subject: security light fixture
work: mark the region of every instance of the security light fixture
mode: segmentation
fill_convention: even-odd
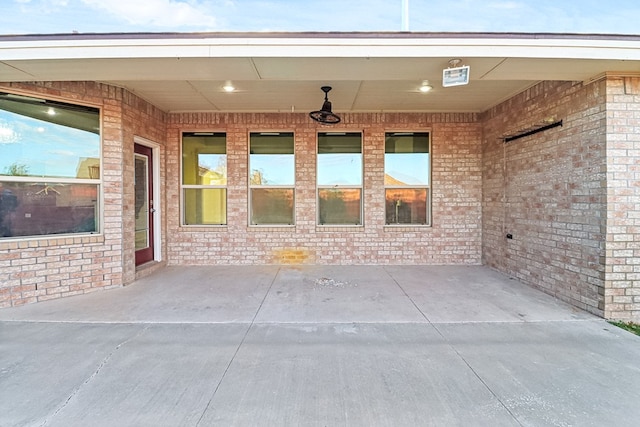
[[[328,98],[328,93],[332,88],[329,86],[322,86],[321,89],[325,94],[324,102],[321,109],[317,111],[313,111],[309,113],[310,118],[318,122],[325,124],[336,124],[340,122],[341,118],[332,112],[332,105]]]
[[[443,69],[443,78],[442,83],[443,87],[447,87],[465,85],[469,83],[470,66],[457,66],[463,61],[460,59],[451,59],[449,62],[449,68]]]

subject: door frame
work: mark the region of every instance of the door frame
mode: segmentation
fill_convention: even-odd
[[[154,201],[153,224],[153,235],[149,237],[153,242],[153,261],[157,262],[162,261],[162,228],[161,226],[163,201],[160,197],[160,188],[161,184],[160,177],[160,145],[152,141],[142,137],[134,136],[134,143],[145,147],[151,149],[152,155],[151,163],[152,173],[152,180],[154,184],[152,190],[152,197]]]

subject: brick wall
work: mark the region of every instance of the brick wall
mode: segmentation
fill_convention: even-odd
[[[608,205],[607,220],[606,265],[606,287],[604,293],[605,317],[615,319],[640,321],[640,77],[609,77],[606,82],[607,154],[607,201]]]
[[[1,85],[6,90],[74,103],[86,104],[101,108],[102,114],[104,221],[104,234],[100,236],[46,238],[13,240],[0,242],[0,307],[17,305],[89,292],[94,290],[120,286],[132,279],[133,237],[122,238],[133,235],[133,216],[126,213],[132,211],[133,199],[132,189],[133,175],[133,133],[162,143],[165,133],[165,114],[121,89],[91,82],[54,82],[50,83],[17,83]]]
[[[128,284],[136,279],[135,252],[135,243],[133,232],[135,228],[134,159],[134,139],[137,135],[158,145],[160,180],[154,183],[160,190],[161,200],[154,200],[156,208],[162,213],[165,209],[165,202],[164,198],[166,177],[164,165],[165,161],[165,155],[166,125],[167,115],[152,105],[127,91],[123,91],[122,106],[122,139],[124,143],[122,148],[123,164],[122,174],[124,183],[121,212],[122,219],[121,232],[124,237],[122,250],[125,255],[123,261],[123,283]],[[164,262],[152,265],[144,269],[144,276],[164,266]],[[162,215],[160,224],[155,224],[155,227],[160,227],[164,236],[166,228],[166,217]],[[166,259],[166,239],[163,238],[161,248],[162,260]],[[141,277],[140,270],[137,277]]]
[[[292,263],[329,264],[479,264],[481,260],[481,127],[474,114],[344,114],[342,123],[335,128],[318,125],[305,114],[232,114],[198,113],[194,114],[170,114],[167,145],[167,216],[168,262],[175,265],[210,264],[269,264]],[[432,137],[432,227],[389,227],[384,225],[384,131],[413,131],[430,130]],[[330,130],[363,131],[364,177],[364,227],[317,227],[316,222],[316,132]],[[295,135],[296,173],[296,227],[248,227],[248,133],[268,130],[293,131]],[[182,131],[219,131],[227,133],[228,207],[228,225],[221,227],[180,227],[180,137]]]
[[[604,267],[606,224],[606,114],[605,110],[606,82],[601,80],[590,84],[563,82],[543,82],[484,113],[483,196],[483,259],[486,264],[587,311],[604,316]],[[504,144],[501,138],[518,130],[545,123],[550,119],[563,120],[562,126]],[[514,239],[505,239],[507,233],[511,233]]]
[[[97,106],[102,110],[103,146],[104,235],[15,240],[0,242],[0,308],[129,284],[135,277],[133,228],[133,140],[138,135],[160,145],[162,210],[163,258],[173,265],[216,264],[473,264],[484,263],[585,310],[605,317],[638,321],[640,310],[638,232],[640,190],[637,160],[640,153],[640,79],[609,76],[593,83],[543,82],[478,116],[474,114],[345,114],[339,127],[325,127],[309,120],[306,114],[226,114],[220,113],[166,114],[123,89],[87,82],[27,83],[4,85],[11,90],[42,97]],[[391,227],[384,225],[384,132],[430,130],[432,138],[432,227]],[[296,227],[248,227],[248,133],[269,130],[294,131],[296,151]],[[362,131],[364,160],[364,227],[319,227],[316,223],[316,133],[329,130]],[[182,131],[226,131],[228,148],[228,226],[184,228],[180,224],[180,136]],[[562,126],[504,144],[502,137],[550,119],[564,120]]]

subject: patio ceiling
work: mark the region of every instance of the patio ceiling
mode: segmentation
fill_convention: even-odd
[[[542,80],[589,81],[607,73],[640,74],[640,37],[603,35],[424,33],[226,33],[208,34],[86,34],[19,36],[0,36],[0,82],[23,81],[98,81],[126,88],[165,111],[282,112],[304,112],[320,109],[324,95],[319,88],[325,85],[334,87],[329,96],[335,112],[481,112]],[[442,88],[442,72],[453,58],[460,58],[463,65],[470,65],[470,84],[463,86]],[[417,89],[426,79],[433,87],[432,92],[422,93]],[[230,81],[237,90],[228,94],[221,87]]]

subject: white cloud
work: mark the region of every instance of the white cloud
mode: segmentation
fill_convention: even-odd
[[[488,5],[488,7],[496,9],[504,9],[509,10],[522,8],[524,6],[520,3],[515,1],[501,1],[499,2],[493,2]]]
[[[50,150],[48,153],[55,156],[62,156],[77,157],[77,153],[67,150]],[[53,162],[52,160],[52,164],[56,163],[55,159]]]
[[[9,144],[16,143],[19,139],[18,135],[12,128],[7,125],[0,123],[0,144]]]
[[[133,25],[178,28],[213,28],[215,24],[215,18],[207,13],[198,3],[175,0],[146,0],[142,1],[128,0],[81,0],[87,6],[105,11],[124,20]]]

